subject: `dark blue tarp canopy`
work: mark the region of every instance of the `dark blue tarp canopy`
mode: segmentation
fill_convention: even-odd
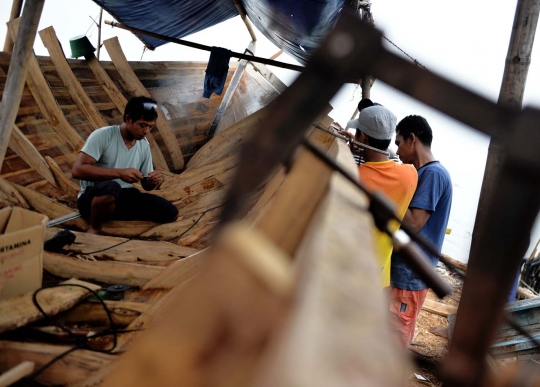
[[[281,49],[304,63],[326,34],[334,25],[343,10],[351,6],[352,0],[243,0],[242,2],[251,21],[264,35]],[[238,12],[232,0],[93,0],[120,22],[132,27],[176,38],[181,38],[205,29],[238,15]],[[167,42],[145,36],[137,35],[151,49],[161,46]]]

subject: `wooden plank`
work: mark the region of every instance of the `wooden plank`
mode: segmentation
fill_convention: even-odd
[[[30,208],[28,204],[24,198],[14,186],[8,181],[0,177],[0,193],[2,198],[6,199],[12,205],[16,205],[28,209]]]
[[[241,79],[243,75],[248,62],[248,61],[244,59],[240,61],[240,62],[234,73],[233,77],[227,89],[213,120],[211,124],[207,135],[207,139],[212,139],[217,132],[217,128],[226,109],[230,102],[233,95],[236,91]],[[250,42],[247,49],[254,55],[256,43],[254,38],[254,40]]]
[[[253,207],[248,213],[244,219],[252,224],[256,224],[260,222],[261,217],[265,214],[271,204],[271,202],[278,191],[282,185],[286,177],[285,168],[281,167],[275,174],[266,185],[266,186],[260,198]]]
[[[108,124],[95,107],[90,99],[73,73],[65,57],[65,55],[56,35],[54,28],[51,26],[39,31],[39,34],[43,43],[47,49],[50,57],[56,70],[58,75],[62,81],[73,101],[79,109],[85,116],[91,125],[96,129],[107,126]]]
[[[147,97],[151,97],[146,89],[139,80],[129,65],[120,45],[117,36],[104,41],[105,46],[113,63],[124,80],[134,92],[137,95],[142,95]],[[180,170],[184,168],[184,162],[182,153],[177,139],[169,123],[165,117],[163,110],[160,107],[160,112],[156,121],[157,127],[166,145],[173,163],[175,170]]]
[[[371,216],[364,210],[368,204],[366,197],[336,172],[331,178],[327,194],[318,208],[295,257],[299,280],[294,309],[283,325],[278,337],[274,338],[275,345],[259,367],[260,373],[250,385],[256,387],[281,386],[395,386],[403,384],[403,376],[406,371],[406,353],[397,350],[393,342],[387,315],[387,302],[381,289],[378,274],[376,252],[373,244]],[[338,146],[337,162],[350,172],[356,171],[356,166],[349,149],[343,142],[335,140]],[[354,372],[343,372],[345,363]]]
[[[53,173],[59,187],[61,189],[66,193],[68,199],[69,199],[74,203],[76,203],[80,187],[68,178],[66,177],[64,173],[56,163],[50,156],[45,156],[45,160]]]
[[[140,234],[141,238],[157,239],[162,240],[170,240],[180,236],[181,235],[189,235],[189,233],[198,229],[197,226],[203,226],[209,222],[218,221],[220,212],[219,208],[208,212],[200,219],[202,213],[196,213],[190,216],[181,218],[182,219],[175,222],[159,225],[150,229],[145,232]],[[196,221],[197,225],[193,226]]]
[[[50,367],[37,377],[36,381],[48,385],[67,385],[87,378],[93,373],[105,367],[115,359],[114,355],[84,350],[77,350],[63,357],[62,360],[54,363]],[[71,346],[55,345],[36,343],[27,343],[8,341],[0,341],[0,365],[6,367],[12,367],[22,361],[32,361],[38,370],[54,358],[71,348]]]
[[[22,23],[21,30],[21,38],[17,45],[16,50],[11,59],[5,86],[2,97],[2,103],[0,106],[0,166],[3,165],[8,143],[11,136],[11,132],[16,121],[18,109],[20,105],[24,87],[25,80],[27,76],[29,63],[28,59],[33,57],[32,48],[37,28],[43,7],[44,0],[37,0],[25,5],[25,16]],[[6,48],[10,49],[11,45],[6,36]],[[12,11],[14,11],[19,8],[14,1]],[[11,16],[15,16],[16,12],[12,12]],[[11,42],[17,40],[12,37]]]
[[[65,250],[80,254],[84,254],[99,250],[106,250],[91,255],[99,259],[110,259],[123,262],[134,262],[141,261],[150,262],[171,261],[183,258],[198,252],[198,250],[166,242],[131,240],[115,237],[83,233],[74,231],[76,238],[73,244],[64,247]],[[58,228],[48,228],[46,231],[46,240],[51,238],[58,232],[62,230]]]
[[[236,225],[225,230],[212,252],[211,261],[205,274],[197,278],[176,295],[175,299],[166,304],[168,311],[152,324],[152,328],[142,333],[132,347],[122,356],[110,375],[105,378],[103,387],[126,385],[134,387],[152,385],[166,386],[171,385],[214,385],[247,386],[281,319],[286,315],[293,287],[293,270],[288,257],[261,234],[245,226]],[[213,353],[210,359],[208,353]]]
[[[277,193],[271,206],[256,226],[261,230],[272,240],[290,255],[294,256],[297,248],[300,243],[316,209],[326,192],[333,171],[309,151],[301,148],[296,162]]]
[[[455,306],[445,304],[432,300],[426,298],[422,306],[422,310],[425,310],[431,313],[446,317],[449,315],[457,313],[457,307]]]
[[[52,274],[64,278],[77,278],[90,279],[109,284],[124,284],[134,286],[142,286],[151,279],[159,275],[165,269],[161,267],[119,262],[101,261],[88,261],[48,252],[43,252],[43,268]]]
[[[127,100],[116,86],[93,53],[84,56],[88,65],[97,80],[121,114],[124,114]],[[168,167],[164,157],[151,133],[146,136],[149,142],[152,155],[152,160],[154,165],[157,170],[168,171]]]
[[[41,70],[34,54],[31,54],[28,60],[28,67],[27,83],[36,103],[39,107],[41,112],[47,119],[50,124],[62,138],[73,150],[77,151],[81,149],[84,143],[83,139],[79,135],[68,123],[57,103]],[[20,19],[16,19],[8,23],[8,30],[14,40],[17,37]]]
[[[149,281],[142,287],[142,290],[168,289],[168,290],[200,274],[205,266],[208,258],[209,251],[206,249],[191,256],[175,262],[164,270],[160,274]]]
[[[263,77],[265,79],[274,87],[279,94],[281,94],[288,88],[267,66],[263,64],[250,61],[250,63],[256,71],[260,73]]]
[[[54,200],[31,189],[16,184],[12,184],[33,208],[37,211],[47,216],[50,220],[73,213],[73,209],[63,205]],[[81,218],[78,218],[65,223],[83,230],[87,230],[88,225],[85,220]]]
[[[0,301],[0,332],[12,330],[43,318],[42,314],[35,306],[32,300],[33,293],[29,293],[20,296]],[[50,288],[42,290],[38,295],[37,300],[42,308],[49,316],[53,316],[72,307],[80,300],[90,295],[88,291],[79,287],[73,287],[61,286],[63,287]],[[73,279],[62,283],[65,284],[76,284],[85,286],[93,290],[99,290],[101,286]]]
[[[95,326],[109,326],[110,322],[106,313],[100,302],[84,302],[65,312],[55,317],[55,321],[63,324],[67,323],[72,324],[87,324]],[[117,327],[126,327],[138,317],[149,309],[150,305],[136,302],[116,301],[112,301],[106,300],[105,303],[113,319],[114,323]]]
[[[11,136],[9,140],[9,147],[30,166],[36,170],[43,178],[56,187],[59,187],[51,170],[50,169],[48,164],[31,142],[16,125],[14,125]]]
[[[23,378],[31,374],[34,370],[35,364],[29,361],[24,361],[0,375],[0,387],[5,387],[9,386]]]
[[[196,168],[207,165],[238,152],[241,144],[248,133],[253,130],[256,130],[257,126],[266,118],[266,110],[264,108],[236,123],[217,135],[210,141],[203,146],[190,160],[187,165],[187,170]]]

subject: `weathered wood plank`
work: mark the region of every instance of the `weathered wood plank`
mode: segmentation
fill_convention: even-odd
[[[27,78],[27,83],[37,105],[39,106],[42,113],[47,119],[50,124],[71,148],[76,151],[80,150],[85,142],[79,135],[68,123],[57,103],[45,79],[37,61],[36,57],[32,54],[29,59],[29,68]],[[16,19],[8,23],[8,29],[11,36],[15,41],[18,34],[20,20]]]
[[[33,293],[23,295],[0,301],[0,332],[12,330],[43,318],[43,316],[33,303],[32,299]],[[64,286],[41,290],[37,297],[37,300],[42,308],[49,316],[53,316],[73,306],[80,300],[90,295],[88,291],[79,287],[74,287]],[[73,279],[62,283],[65,284],[76,284],[85,286],[93,290],[99,290],[101,286]]]
[[[67,355],[57,362],[52,365],[37,377],[36,381],[42,383],[49,385],[64,385],[76,382],[87,378],[93,373],[105,367],[115,359],[115,355],[94,352],[86,350],[77,350]],[[71,346],[65,346],[36,343],[27,343],[8,341],[0,341],[0,365],[6,367],[12,367],[24,360],[34,362],[36,369],[41,368],[55,357],[61,354],[71,348]]]
[[[127,100],[124,96],[118,89],[93,53],[85,56],[88,65],[97,80],[121,114],[124,113]],[[164,157],[151,133],[146,136],[149,142],[152,155],[152,160],[156,169],[163,171],[168,171],[168,167]]]
[[[14,186],[8,181],[0,177],[0,193],[3,199],[6,199],[10,204],[19,206],[28,209],[30,208],[28,204],[24,198]]]
[[[143,261],[150,262],[171,261],[183,258],[198,252],[198,250],[166,242],[147,241],[135,240],[128,240],[124,238],[90,234],[78,232],[74,232],[76,239],[74,243],[64,247],[65,250],[80,254],[84,254],[99,250],[105,250],[91,255],[99,259],[110,259],[123,262],[132,262]],[[46,231],[46,240],[50,239],[62,229],[56,228],[48,228]]]
[[[115,37],[104,41],[105,46],[116,68],[124,80],[134,92],[135,94],[150,97],[150,95],[135,74],[129,65],[119,43],[118,38]],[[160,112],[156,121],[157,127],[166,145],[172,160],[175,170],[180,170],[184,168],[184,162],[182,153],[177,139],[169,123],[165,117],[163,112],[160,107]]]
[[[49,156],[45,156],[45,160],[53,174],[57,182],[57,186],[65,192],[67,196],[73,203],[76,203],[80,187],[68,178],[60,168],[56,162]]]
[[[45,180],[57,187],[59,187],[52,172],[44,158],[43,158],[39,152],[31,142],[21,131],[15,124],[9,141],[9,147],[30,166],[36,170]]]
[[[423,305],[422,304],[422,309],[434,314],[436,314],[445,317],[449,316],[449,315],[457,313],[457,307],[455,306],[445,304],[432,300],[426,298]]]
[[[32,207],[37,211],[47,216],[51,220],[71,213],[75,210],[63,205],[52,199],[31,189],[13,183],[14,186]],[[65,223],[83,230],[87,230],[88,225],[85,220],[81,218],[78,218]]]
[[[287,87],[268,67],[261,63],[249,62],[257,72],[259,72],[262,76],[265,79],[275,88],[278,93],[282,94],[287,88]]]
[[[43,252],[43,268],[52,274],[64,278],[77,278],[90,279],[109,284],[123,284],[135,286],[142,286],[150,280],[163,272],[164,268],[155,266],[142,265],[129,263],[105,261],[88,261],[48,252]]]
[[[39,34],[43,43],[47,49],[58,75],[62,81],[72,99],[81,112],[85,115],[91,125],[97,129],[108,125],[85,92],[80,83],[75,76],[66,60],[65,55],[56,35],[54,28],[51,26],[39,31]]]

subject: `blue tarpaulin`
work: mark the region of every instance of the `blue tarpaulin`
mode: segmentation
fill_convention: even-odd
[[[251,21],[262,33],[278,47],[303,63],[320,43],[322,39],[333,26],[344,9],[351,6],[351,0],[243,0],[242,2]],[[232,0],[93,0],[120,22],[132,27],[176,38],[181,38],[205,29],[238,15],[238,12]],[[137,35],[151,49],[161,46],[167,42],[145,36]]]

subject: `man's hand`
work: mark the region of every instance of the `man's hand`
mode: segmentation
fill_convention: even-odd
[[[161,172],[157,171],[152,171],[154,172],[149,173],[148,177],[141,179],[141,183],[143,187],[146,191],[150,191],[160,186],[164,179],[164,178]]]
[[[348,131],[346,130],[339,130],[338,133],[339,134],[343,136],[346,136],[350,140],[354,140],[354,135]]]
[[[143,178],[142,174],[138,169],[132,168],[127,168],[123,169],[119,169],[119,178],[123,181],[131,184],[139,182]]]
[[[164,178],[161,172],[157,171],[152,171],[154,172],[149,173],[148,177],[148,181],[156,186],[160,185],[163,182]]]

